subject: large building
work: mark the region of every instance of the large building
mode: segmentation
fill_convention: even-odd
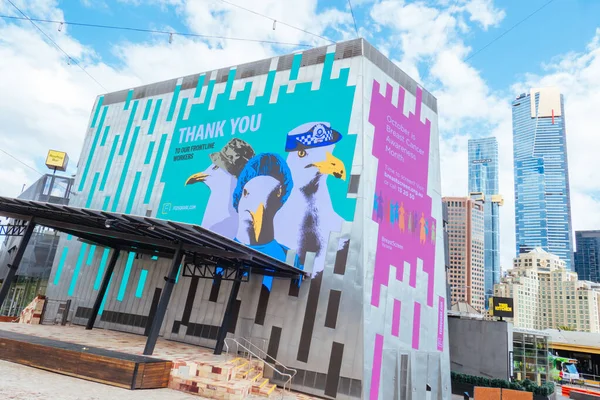
[[[266,340],[269,355],[296,372],[292,388],[306,393],[338,399],[451,399],[447,329],[437,107],[437,100],[368,43],[359,39],[98,96],[92,111],[86,134],[70,206],[114,213],[101,229],[109,230],[123,221],[138,221],[146,217],[198,225],[196,233],[208,229],[233,246],[236,241],[309,273],[306,279],[292,279],[247,270],[237,296],[228,301],[234,281],[186,274],[186,267],[173,279],[170,258],[131,250],[120,254],[95,326],[143,335],[151,325],[167,292],[171,299],[159,333],[163,338],[215,348],[218,332],[229,331],[229,337]],[[71,300],[73,324],[86,324],[99,289],[109,251],[98,244],[63,235],[59,243],[47,293],[53,300]],[[234,321],[225,329],[222,324],[226,308]],[[160,226],[153,225],[149,236],[160,234]],[[197,265],[195,259],[185,260],[184,265]],[[119,213],[136,215],[127,219]]]
[[[503,278],[501,283],[495,286],[495,296],[514,298],[514,327],[532,329],[556,329],[566,327],[573,330],[589,332],[600,332],[600,291],[597,285],[591,282],[578,280],[577,274],[568,270],[564,261],[557,256],[547,252],[539,247],[527,253],[523,253],[514,259],[513,269]]]
[[[577,272],[579,279],[600,283],[600,231],[597,230],[593,231],[575,231],[576,240],[575,267],[575,272]]]
[[[467,303],[480,312],[485,310],[484,269],[484,205],[482,201],[464,197],[445,197],[442,199],[444,219],[447,223],[448,244],[446,250],[448,254],[448,264],[447,277],[450,289],[452,303]]]
[[[484,227],[485,231],[484,246],[485,292],[487,306],[487,299],[493,295],[494,285],[500,282],[501,275],[500,254],[500,221],[499,214],[500,208],[503,204],[503,199],[499,192],[498,144],[495,137],[472,139],[468,142],[468,163],[469,192],[472,198],[481,198],[484,202]]]
[[[569,177],[563,96],[554,88],[531,89],[530,94],[521,94],[512,104],[513,143],[514,153],[515,220],[516,226],[516,254],[525,253],[538,247],[557,255],[565,261],[567,269],[573,269],[573,243],[572,239]]]
[[[34,231],[24,254],[17,274],[10,285],[6,300],[0,309],[0,316],[17,317],[21,311],[38,294],[45,295],[56,252],[60,237],[58,232],[39,226]],[[72,189],[73,178],[55,175],[45,174],[19,195],[17,199],[46,202],[54,204],[68,205]],[[14,259],[18,245],[25,229],[21,221],[9,220],[4,240],[0,246],[0,284],[3,284],[4,277],[8,275],[9,270],[8,266]]]

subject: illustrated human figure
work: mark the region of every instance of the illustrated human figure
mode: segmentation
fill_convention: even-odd
[[[413,212],[411,211],[409,211],[408,222],[408,228],[409,232],[412,232],[413,230],[414,221],[413,218]]]
[[[376,217],[377,217],[378,213],[378,196],[375,192],[374,196],[373,211]]]
[[[377,217],[379,222],[382,222],[384,214],[384,210],[383,199],[382,193],[380,192],[378,200],[378,210]]]
[[[429,233],[429,222],[426,218],[425,223],[425,236],[428,237]]]
[[[422,213],[419,221],[420,229],[420,243],[423,244],[426,242],[425,222],[425,220],[424,213]]]
[[[392,214],[391,223],[394,224],[399,220],[399,214],[398,216],[399,211],[399,207],[397,202],[393,202],[392,209]]]
[[[403,202],[401,202],[399,210],[399,227],[401,232],[404,233],[405,231],[405,212],[403,204]]]
[[[432,243],[435,244],[436,238],[436,226],[435,222],[432,221],[432,225],[431,232],[432,230],[431,239]]]

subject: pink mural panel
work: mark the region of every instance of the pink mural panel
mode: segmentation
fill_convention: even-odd
[[[371,381],[370,396],[370,400],[376,400],[378,399],[380,383],[381,371],[382,365],[383,349],[384,337],[378,333],[375,338],[375,345],[373,359]]]

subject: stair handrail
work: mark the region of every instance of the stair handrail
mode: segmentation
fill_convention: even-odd
[[[266,360],[256,354],[251,350],[234,338],[227,338],[224,340],[224,344],[226,347],[226,353],[229,354],[229,346],[227,343],[228,339],[232,341],[238,345],[238,352],[240,347],[248,352],[248,353],[256,358],[261,360],[272,369],[276,372],[283,376],[289,377],[283,386],[283,392],[285,392],[287,384],[287,390],[291,393],[291,383],[293,376],[287,373],[279,371],[276,367]],[[251,357],[249,357],[249,358],[251,362]],[[283,393],[282,396],[283,399]]]
[[[248,339],[244,337],[238,338],[246,343],[255,348],[263,354],[265,356],[260,358],[266,360],[267,358],[274,361],[274,363],[284,368],[284,369],[293,373],[292,377],[293,377],[297,374],[297,370],[286,366],[271,356],[264,350],[254,344]]]

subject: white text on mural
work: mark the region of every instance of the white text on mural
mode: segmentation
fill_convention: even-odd
[[[195,126],[180,128],[179,143],[184,143],[201,141],[223,137],[228,127],[232,135],[245,133],[249,131],[254,132],[260,128],[262,114],[253,114],[253,115],[234,118],[208,123],[202,124]]]

